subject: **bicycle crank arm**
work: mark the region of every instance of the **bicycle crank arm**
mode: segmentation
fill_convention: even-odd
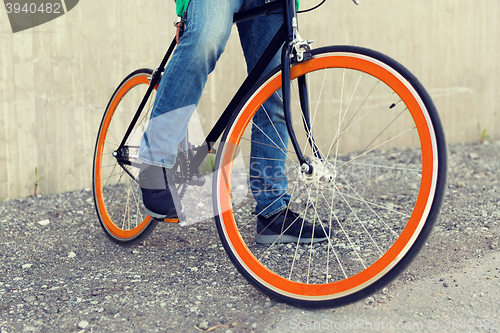
[[[203,186],[205,183],[205,177],[202,175],[194,175],[192,179],[188,180],[187,183],[189,185],[199,186]]]

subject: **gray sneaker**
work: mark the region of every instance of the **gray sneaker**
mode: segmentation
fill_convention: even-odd
[[[139,182],[141,197],[146,211],[151,217],[162,220],[167,219],[173,219],[178,218],[179,214],[177,212],[182,210],[176,191],[175,186],[169,186],[169,183],[173,183],[173,181],[168,181],[173,179],[172,170],[161,167],[144,164],[141,167],[139,175]]]
[[[329,231],[328,227],[322,227],[320,223],[316,222],[315,226],[304,221],[298,214],[287,209],[273,216],[266,218],[259,216],[257,222],[257,231],[258,235],[256,239],[256,243],[269,244],[276,242],[283,243],[290,243],[294,242],[305,243],[315,243],[324,241],[328,239]]]

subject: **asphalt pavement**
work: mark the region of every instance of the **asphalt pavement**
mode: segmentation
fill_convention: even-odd
[[[0,332],[193,332],[206,331],[215,332],[372,331],[453,332],[500,332],[500,257],[499,248],[500,214],[498,208],[500,204],[500,142],[490,142],[485,144],[455,144],[450,146],[450,174],[447,194],[440,218],[424,249],[408,269],[385,289],[359,302],[335,309],[307,310],[276,302],[249,285],[232,265],[221,246],[213,220],[184,227],[162,224],[143,244],[128,248],[120,247],[106,238],[98,223],[90,190],[0,201]]]

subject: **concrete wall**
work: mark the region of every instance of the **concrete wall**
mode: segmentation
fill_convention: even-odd
[[[36,167],[41,180],[37,191],[47,194],[91,187],[92,158],[98,126],[109,98],[120,81],[132,70],[142,67],[156,67],[174,33],[173,22],[175,18],[173,0],[112,1],[84,0],[64,16],[32,29],[12,34],[5,10],[0,11],[0,199],[33,195]],[[361,6],[356,6],[349,0],[329,0],[320,10],[301,15],[299,20],[302,37],[315,40],[314,47],[332,44],[351,44],[369,47],[390,55],[410,69],[429,90],[440,112],[450,142],[473,142],[479,140],[478,124],[483,128],[489,125],[487,133],[493,139],[500,139],[500,115],[494,116],[500,107],[500,67],[498,63],[500,47],[500,3],[496,0],[414,0],[410,1],[386,0],[362,0]],[[245,65],[235,30],[215,72],[211,75],[198,110],[204,128],[208,129],[229,100],[233,90],[245,77]],[[309,0],[301,0],[304,7],[317,2]]]

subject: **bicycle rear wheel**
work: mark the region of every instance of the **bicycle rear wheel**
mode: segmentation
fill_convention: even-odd
[[[159,222],[146,214],[139,194],[140,189],[136,180],[139,172],[138,163],[120,164],[115,156],[122,140],[149,86],[149,79],[153,70],[147,69],[140,69],[133,72],[125,78],[115,91],[106,109],[99,129],[94,156],[93,169],[93,188],[95,207],[102,227],[109,238],[121,245],[132,245],[142,241],[152,232]],[[138,155],[141,138],[147,126],[154,100],[156,89],[153,89],[141,115],[127,141],[124,150],[119,152],[126,161]]]
[[[292,147],[286,149],[286,169],[268,177],[273,180],[287,177],[290,199],[286,207],[317,226],[330,229],[328,241],[317,243],[290,243],[256,244],[256,215],[252,215],[256,198],[249,192],[250,145],[263,144],[252,140],[251,130],[263,131],[252,123],[252,118],[259,109],[267,114],[263,103],[274,95],[280,96],[281,73],[278,67],[250,91],[224,133],[216,162],[216,178],[214,182],[214,211],[221,240],[232,261],[243,276],[258,288],[279,299],[296,305],[310,307],[329,307],[343,305],[367,296],[388,283],[407,266],[423,245],[438,215],[445,191],[447,156],[444,134],[436,109],[429,95],[415,77],[394,60],[377,52],[358,47],[337,46],[313,50],[311,59],[292,67],[292,110],[293,126],[304,154],[319,172],[313,177],[304,177]],[[296,80],[301,76],[307,76],[311,130],[306,132]],[[314,154],[308,139],[313,136],[319,153]],[[242,157],[247,163],[237,163],[236,157]],[[282,149],[282,143],[276,143],[276,149]]]

